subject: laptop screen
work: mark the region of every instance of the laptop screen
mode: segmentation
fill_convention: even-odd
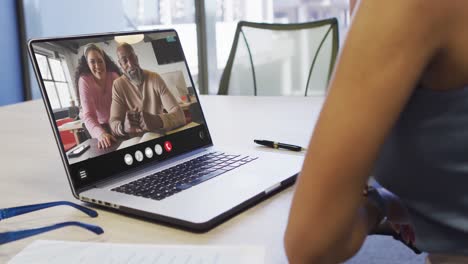
[[[142,166],[157,163],[202,147],[212,145],[212,143],[187,64],[177,33],[173,30],[117,34],[97,35],[35,40],[30,42],[30,49],[45,103],[70,176],[74,188],[79,189],[88,186],[117,174],[136,169]]]

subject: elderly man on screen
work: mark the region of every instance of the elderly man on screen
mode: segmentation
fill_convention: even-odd
[[[175,97],[170,91],[162,78],[157,73],[142,69],[139,64],[138,57],[135,53],[133,47],[127,43],[123,43],[118,46],[117,51],[118,61],[125,74],[114,81],[113,85],[111,111],[109,123],[113,134],[120,137],[132,136],[138,133],[153,131],[167,131],[185,125],[185,116]],[[165,108],[166,112],[162,112]]]

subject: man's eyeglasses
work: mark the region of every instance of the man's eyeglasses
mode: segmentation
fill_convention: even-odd
[[[39,234],[60,228],[68,226],[77,226],[88,230],[98,235],[104,232],[101,227],[89,224],[74,221],[70,221],[39,228],[15,231],[7,232],[0,233],[0,245]],[[59,201],[55,202],[45,203],[24,206],[0,209],[0,221],[9,218],[31,212],[51,207],[62,205],[67,205],[75,208],[81,211],[91,217],[96,217],[99,215],[96,211],[74,203],[66,201]]]

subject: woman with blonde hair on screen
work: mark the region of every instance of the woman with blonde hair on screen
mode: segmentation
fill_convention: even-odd
[[[428,263],[468,263],[468,126],[468,0],[395,0],[389,1],[361,0],[350,3],[354,8],[352,22],[328,91],[322,111],[316,125],[295,190],[284,240],[287,255],[290,263],[340,263],[351,257],[358,251],[367,235],[386,217],[407,243],[429,253]],[[369,190],[366,186],[371,175],[386,189]]]
[[[111,146],[115,140],[110,131],[109,123],[110,111],[112,99],[112,89],[113,81],[121,75],[121,72],[117,65],[113,62],[107,54],[95,44],[89,44],[84,47],[83,54],[79,60],[77,69],[75,75],[75,83],[78,88],[82,109],[80,116],[84,122],[87,129],[91,136],[98,139],[98,148],[107,148]]]

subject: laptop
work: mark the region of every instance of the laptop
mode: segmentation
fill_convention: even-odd
[[[244,210],[293,184],[302,165],[303,157],[277,153],[228,148],[214,145],[177,32],[172,30],[161,30],[86,35],[29,40],[29,52],[41,90],[44,101],[73,195],[81,201],[113,209],[128,215],[133,215],[151,219],[163,224],[195,232],[205,232]],[[147,129],[125,123],[125,117],[114,114],[116,106],[125,113],[133,114],[129,120],[143,116],[146,105],[157,105],[155,97],[147,96],[136,103],[142,104],[141,110],[131,108],[132,101],[125,92],[137,89],[130,71],[125,71],[117,50],[130,44],[135,57],[145,79],[156,78],[163,81],[171,99],[161,100],[163,110],[149,117],[172,115],[174,107],[181,123],[176,126]],[[106,64],[105,84],[100,86],[102,93],[91,90],[98,82],[100,71],[81,71],[91,62],[90,55],[84,56],[90,46],[97,46],[100,50],[98,55],[94,52],[94,60]],[[99,148],[99,141],[96,135],[96,128],[116,138],[107,148]],[[123,136],[117,132],[120,123],[121,127],[141,128],[132,130]],[[167,101],[172,102],[172,108],[167,107]]]

